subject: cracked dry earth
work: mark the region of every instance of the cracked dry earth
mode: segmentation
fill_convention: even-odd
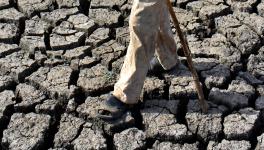
[[[209,106],[209,114],[203,114],[199,108],[191,74],[188,70],[179,70],[172,74],[147,75],[141,97],[142,103],[117,121],[108,123],[98,120],[95,116],[100,103],[105,100],[118,78],[129,41],[128,23],[132,0],[0,0],[0,133],[1,149],[20,150],[42,149],[57,150],[114,149],[121,150],[125,149],[186,150],[264,150],[264,144],[264,0],[182,0],[172,1],[175,12],[188,39],[190,48],[193,54],[193,60],[201,81]],[[187,64],[178,38],[174,32],[178,46],[181,62]]]

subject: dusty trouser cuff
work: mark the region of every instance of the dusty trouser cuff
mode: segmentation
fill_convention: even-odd
[[[180,63],[180,61],[177,56],[173,59],[168,59],[160,60],[158,57],[160,64],[161,62],[161,66],[166,70],[169,70],[176,66],[176,65]]]
[[[114,96],[121,101],[126,104],[137,104],[138,103],[138,99],[129,99],[127,95],[119,88],[114,87],[116,88],[115,89],[112,94],[114,95],[112,96]]]

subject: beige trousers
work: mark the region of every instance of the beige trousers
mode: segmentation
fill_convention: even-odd
[[[130,38],[130,42],[121,71],[119,80],[114,87],[113,95],[125,103],[130,104],[134,104],[138,102],[148,70],[150,61],[153,57],[155,53],[159,61],[164,69],[166,70],[170,69],[178,63],[178,57],[176,51],[176,44],[174,40],[170,25],[169,12],[166,4],[166,0],[134,0],[132,8],[129,22]]]

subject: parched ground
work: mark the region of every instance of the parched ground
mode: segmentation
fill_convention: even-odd
[[[96,118],[97,108],[113,89],[114,83],[117,81],[129,41],[128,20],[133,0],[0,0],[0,135],[1,149],[21,150],[42,149],[66,150],[105,149],[148,149],[159,150],[163,149],[192,150],[264,150],[264,8],[264,0],[178,0],[173,2],[175,12],[187,37],[194,59],[194,63],[197,70],[210,107],[208,115],[201,113],[193,85],[191,73],[187,70],[179,70],[171,74],[148,75],[141,96],[142,103],[118,121],[105,123]],[[179,40],[175,33],[175,39],[178,43],[178,51],[181,61],[186,64]]]

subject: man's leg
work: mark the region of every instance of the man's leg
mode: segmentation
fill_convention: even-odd
[[[163,0],[134,0],[130,18],[130,42],[123,66],[121,70],[120,77],[114,88],[113,95],[124,103],[129,104],[135,104],[138,102],[144,82],[148,69],[150,59],[153,57],[155,49],[155,44],[157,40],[158,31],[160,22],[161,14],[161,4]]]
[[[166,4],[166,0],[162,0],[161,8],[162,16],[160,20],[160,26],[158,34],[157,46],[156,53],[158,59],[160,63],[165,70],[168,70],[172,68],[178,64],[180,62],[178,58],[177,51],[176,43],[175,42],[170,24],[170,18],[168,9]]]

